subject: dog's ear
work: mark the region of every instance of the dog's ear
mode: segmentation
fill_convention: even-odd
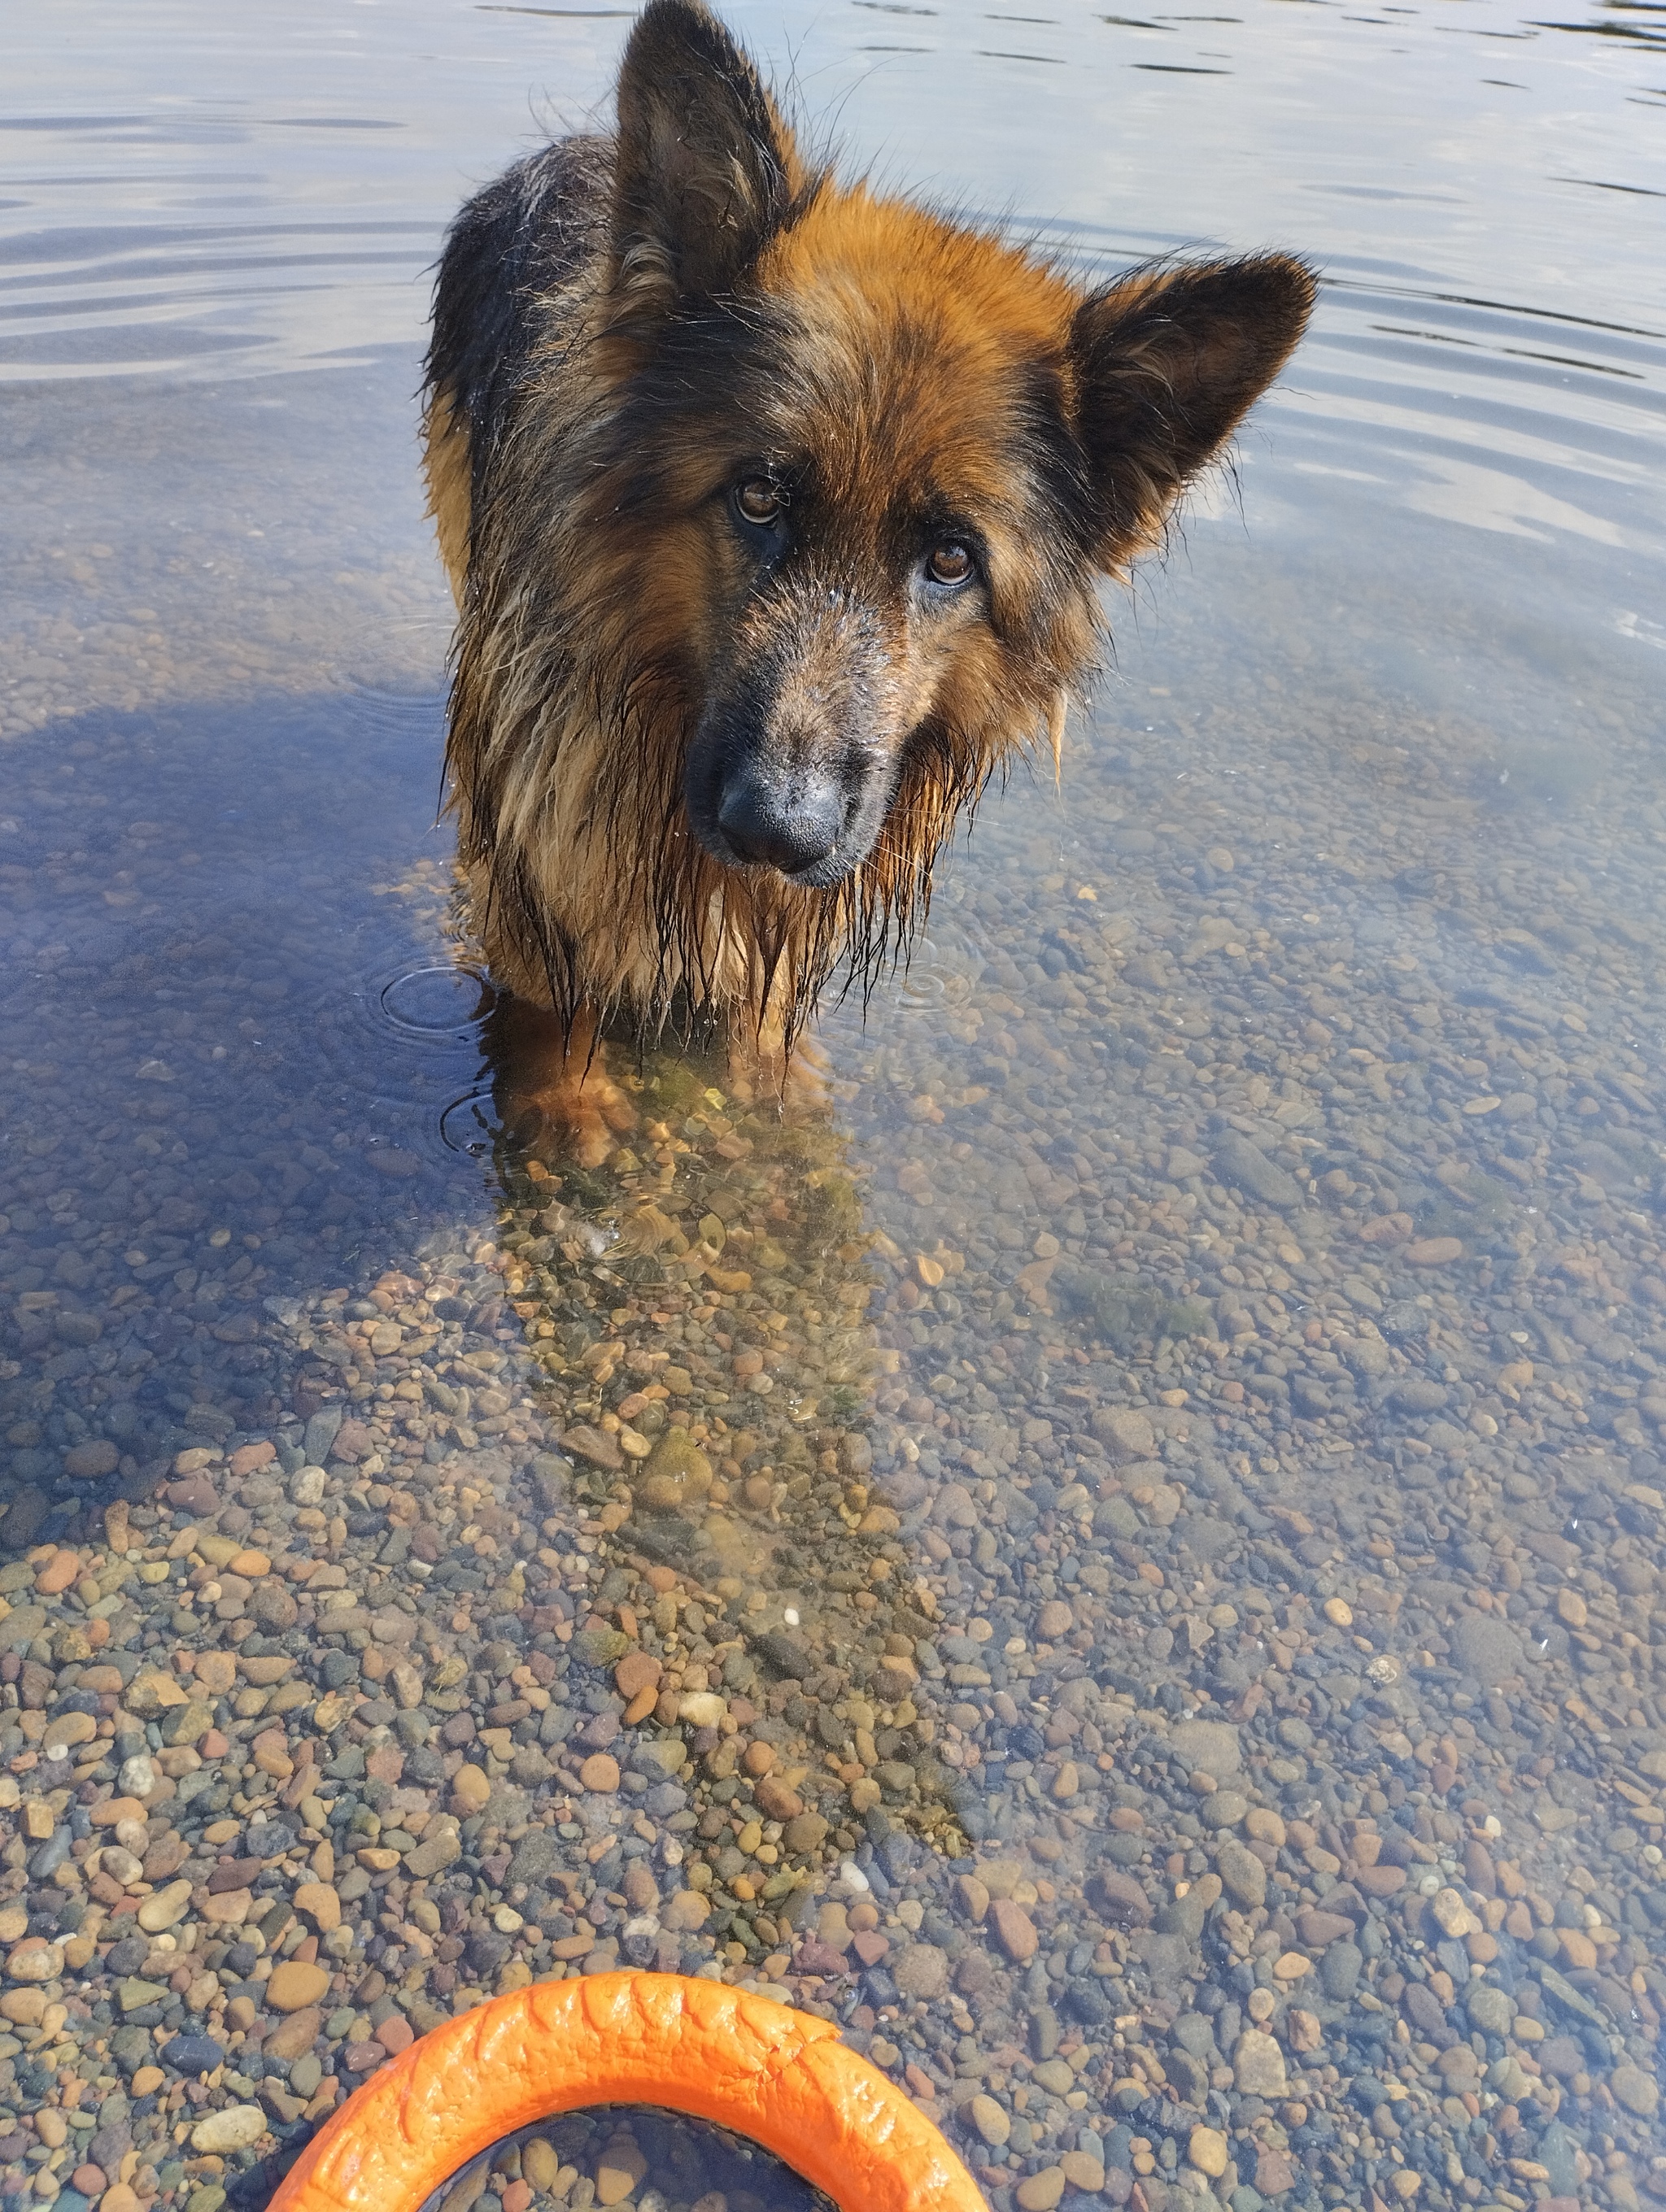
[[[1165,520],[1190,477],[1219,453],[1248,409],[1274,377],[1303,333],[1316,297],[1315,277],[1304,264],[1286,256],[1265,257],[1134,275],[1089,296],[1073,315],[1069,347],[1076,391],[1076,430],[1090,464],[1097,562],[1112,571],[1160,538]]]
[[[712,296],[728,289],[763,246],[803,183],[804,173],[792,138],[751,61],[698,0],[651,0],[635,27],[625,51],[617,90],[618,135],[612,226],[614,284],[636,312],[669,311],[678,301]]]

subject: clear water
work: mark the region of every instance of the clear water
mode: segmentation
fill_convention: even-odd
[[[418,2027],[532,1972],[630,1961],[757,1983],[827,2012],[934,2112],[998,2206],[1195,2196],[1280,2203],[1511,2204],[1548,2197],[1619,2211],[1662,2194],[1652,2094],[1665,1974],[1666,1693],[1657,1609],[1665,1492],[1666,21],[1657,5],[1578,5],[1551,21],[1489,0],[1354,12],[1322,0],[1252,0],[1233,13],[739,5],[728,12],[809,113],[835,117],[851,162],[985,211],[1106,270],[1153,252],[1280,243],[1322,265],[1314,332],[1181,538],[1114,610],[1115,661],[1061,783],[1018,783],[985,807],[908,974],[822,1031],[834,1079],[831,1120],[784,1135],[720,1091],[722,1075],[648,1061],[633,1151],[590,1180],[550,1153],[525,1096],[530,1041],[500,1010],[456,937],[447,830],[435,823],[448,603],[421,510],[414,452],[427,272],[458,200],[540,135],[604,112],[627,11],[301,3],[262,14],[57,3],[9,25],[0,101],[0,1477],[9,1558],[110,1563],[102,1506],[128,1495],[135,1569],[206,1527],[344,1565],[369,1626],[327,1627],[329,1607],[266,1635],[313,1682],[325,1650],[359,1663],[320,1763],[393,1722],[381,1685],[399,1654],[490,1683],[542,1650],[560,1703],[610,1705],[592,1613],[680,1677],[678,1697],[717,1691],[825,1832],[775,1838],[726,1784],[721,1729],[643,1717],[616,1739],[622,1791],[587,1788],[580,1746],[522,1761],[526,1715],[467,1751],[493,1795],[455,1799],[443,1706],[392,1796],[334,1777],[295,1817],[333,1810],[339,1847],[404,1820],[465,1819],[458,1868],[432,1885],[442,1931],[423,1934],[415,1886],[355,1927],[317,2050],[298,2063],[227,2024],[246,1963],[222,1958],[157,2021],[241,2036],[209,2102],[263,2097],[272,2133],[216,2171],[177,2148],[182,2076],[137,2094],[135,2175],[159,2200],[211,2212],[204,2190],[263,2202],[282,2159],[380,2049],[367,2031],[393,1996]],[[88,2108],[134,2087],[113,2056],[106,1984],[50,2027],[13,2021],[0,2104],[26,2122],[77,2069]],[[14,1671],[0,1733],[21,1795],[61,1821],[118,1783],[119,1723],[66,1761]],[[281,1794],[245,1734],[153,1820],[198,1854]],[[143,1584],[108,1639],[151,1662],[240,1638]],[[92,1600],[11,1584],[14,1656],[71,1671]],[[605,1462],[690,1427],[705,1477],[633,1492]],[[76,2192],[76,2160],[15,2126],[5,2171]],[[429,1573],[370,1562],[416,1495]],[[1041,1932],[1033,1961],[964,1879],[1007,1893]],[[40,1932],[86,1892],[21,1875]],[[708,1868],[704,1927],[679,1929],[669,1900]],[[321,1501],[300,1504],[275,1475],[329,1462]],[[356,1458],[330,1455],[332,1409],[368,1424]],[[672,1807],[643,1747],[685,1744]],[[502,1957],[441,1942],[520,1919]],[[810,1655],[785,1674],[759,1636],[787,1632]],[[292,1887],[324,1827],[263,1879]],[[390,1310],[402,1342],[373,1355],[365,1326]],[[231,1475],[239,1445],[271,1442],[265,1469]]]

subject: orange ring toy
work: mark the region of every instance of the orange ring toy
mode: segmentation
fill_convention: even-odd
[[[531,1985],[489,2002],[425,2034],[356,2092],[314,2137],[271,2200],[268,2212],[416,2212],[429,2194],[488,2146],[539,2120],[580,2107],[629,2103],[665,2107],[714,2122],[763,2144],[848,2212],[987,2212],[975,2184],[938,2130],[870,2063],[842,2044],[831,2023],[715,1982],[624,1972]]]

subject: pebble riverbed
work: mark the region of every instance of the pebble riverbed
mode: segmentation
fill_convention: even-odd
[[[1396,794],[1397,845],[1340,861],[1298,710],[1265,724],[1253,798],[1174,803],[1176,746],[1207,789],[1211,738],[1132,731],[1077,770],[1116,868],[1067,867],[1042,802],[985,822],[986,887],[954,876],[922,953],[871,1041],[836,1019],[833,1113],[794,1124],[729,1097],[716,1062],[623,1061],[635,1122],[604,1169],[575,1170],[518,1099],[517,1030],[484,1021],[494,1215],[438,1204],[433,1158],[323,1120],[297,1089],[271,949],[147,919],[176,870],[165,836],[110,823],[132,861],[133,947],[107,975],[69,949],[34,1033],[79,1079],[7,1158],[7,1565],[0,1570],[6,2185],[66,2207],[256,2205],[320,2117],[416,2033],[499,1989],[629,1963],[735,1979],[829,2015],[948,2129],[1001,2211],[1073,2203],[1636,2204],[1666,2184],[1654,2160],[1666,1744],[1656,1675],[1666,1317],[1652,1082],[1658,975],[1635,915],[1663,833],[1647,807],[1608,822],[1602,887],[1544,810],[1499,814],[1451,786]],[[464,2177],[455,2204],[713,2203],[666,2144],[596,2127]],[[411,953],[451,956],[444,869],[390,880]],[[55,859],[30,822],[14,876],[50,911]],[[1349,774],[1406,777],[1405,749],[1362,733]],[[125,730],[82,773],[120,775]]]

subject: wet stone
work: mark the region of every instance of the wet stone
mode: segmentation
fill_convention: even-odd
[[[1284,2055],[1274,2037],[1260,2030],[1246,2029],[1239,2038],[1232,2054],[1235,2086],[1242,2095],[1268,2098],[1281,2097],[1286,2094],[1286,2078]]]
[[[965,2109],[967,2119],[984,2143],[992,2148],[1000,2148],[1006,2143],[1012,2129],[1009,2116],[1001,2106],[987,2094],[978,2094],[971,2099]]]
[[[266,1984],[265,2002],[278,2013],[294,2013],[317,2004],[325,1993],[329,1984],[329,1973],[320,1966],[296,1960],[286,1960],[276,1967]]]
[[[1453,1637],[1454,1653],[1461,1668],[1485,1686],[1493,1686],[1521,1671],[1525,1660],[1523,1646],[1514,1630],[1495,1614],[1466,1612],[1460,1615]]]
[[[1303,1194],[1291,1176],[1268,1158],[1246,1138],[1234,1134],[1223,1140],[1213,1156],[1212,1165],[1219,1180],[1282,1212],[1293,1211],[1302,1204]]]
[[[942,1996],[947,1985],[949,1962],[944,1951],[930,1943],[919,1942],[905,1945],[891,1961],[891,1971],[899,1992],[906,1997],[933,2000]]]
[[[1020,2209],[1020,2212],[1054,2212],[1063,2197],[1067,2185],[1065,2173],[1061,2166],[1054,2165],[1044,2167],[1019,2182],[1013,2192],[1013,2201]]]
[[[205,2035],[180,2034],[175,2036],[161,2046],[161,2057],[165,2064],[177,2073],[191,2076],[211,2071],[224,2062],[224,2048],[212,2038]]]
[[[1660,2096],[1658,2083],[1654,2075],[1633,2064],[1626,2063],[1615,2068],[1609,2079],[1609,2086],[1613,2094],[1627,2111],[1645,2119],[1652,2118],[1658,2109]]]
[[[192,2146],[199,2154],[231,2152],[244,2148],[258,2142],[267,2130],[266,2116],[258,2106],[233,2104],[211,2113],[196,2124],[191,2136]]]
[[[1509,2032],[1515,2015],[1515,2004],[1506,1992],[1495,1984],[1481,1982],[1472,1985],[1467,1992],[1465,2002],[1468,2017],[1474,2026],[1490,2035],[1504,2036]]]
[[[996,1898],[989,1907],[989,1922],[1000,1948],[1011,1960],[1022,1964],[1034,1957],[1040,1940],[1034,1923],[1023,1908],[1008,1898]]]
[[[1365,1965],[1364,1954],[1358,1944],[1347,1939],[1335,1942],[1327,1947],[1319,1963],[1319,1979],[1325,1996],[1336,2002],[1345,2002],[1352,1998],[1359,1984]]]

